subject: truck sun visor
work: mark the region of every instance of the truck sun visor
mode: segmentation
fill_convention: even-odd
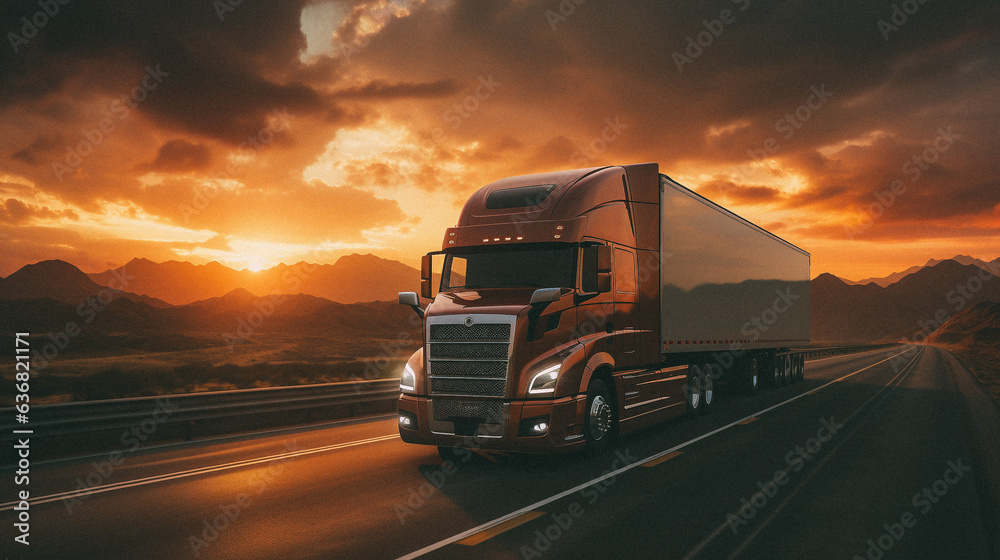
[[[489,194],[487,198],[486,205],[487,209],[503,209],[536,206],[542,203],[555,189],[556,185],[552,184],[546,184],[544,185],[538,185],[519,187],[515,187],[497,190]]]

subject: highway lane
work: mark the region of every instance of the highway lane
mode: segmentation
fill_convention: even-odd
[[[127,458],[103,477],[101,458],[38,465],[32,475],[32,496],[53,496],[49,502],[33,504],[30,555],[12,549],[12,558],[394,558],[425,549],[427,558],[623,557],[660,558],[866,557],[869,542],[889,546],[884,558],[985,558],[995,544],[996,517],[986,493],[989,455],[971,427],[996,422],[996,409],[970,407],[963,371],[943,353],[931,347],[886,360],[901,348],[807,361],[807,381],[749,397],[723,391],[714,414],[691,421],[675,420],[623,439],[612,452],[596,457],[495,457],[498,463],[470,459],[444,471],[435,449],[404,444],[395,436],[394,418],[306,430],[289,430],[259,437],[170,447]],[[97,492],[72,499],[62,495],[96,473],[103,478]],[[523,510],[512,523],[455,543],[457,537]],[[655,465],[638,462],[676,448]],[[926,487],[932,494],[915,504],[912,498]],[[604,474],[604,481],[583,487]]]

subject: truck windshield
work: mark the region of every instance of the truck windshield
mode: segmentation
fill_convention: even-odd
[[[475,289],[509,287],[532,287],[536,288],[575,287],[576,246],[564,244],[535,244],[519,246],[498,246],[463,249],[458,249],[448,254],[445,259],[442,283],[442,290],[461,288]]]

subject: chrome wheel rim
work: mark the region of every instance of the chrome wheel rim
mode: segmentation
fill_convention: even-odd
[[[607,434],[610,429],[611,419],[611,407],[602,395],[597,395],[593,400],[590,409],[590,430],[595,440],[601,440]]]
[[[698,409],[701,402],[701,388],[699,379],[696,377],[691,377],[688,384],[688,395],[690,408],[694,410]]]

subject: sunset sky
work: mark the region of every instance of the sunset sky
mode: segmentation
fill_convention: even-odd
[[[0,137],[0,276],[40,260],[59,257],[91,273],[122,265],[130,259],[216,261],[235,268],[261,269],[281,262],[332,262],[345,253],[370,253],[416,265],[423,253],[440,248],[444,228],[453,225],[467,196],[486,183],[511,175],[612,164],[658,161],[662,172],[813,253],[812,276],[826,271],[851,279],[878,276],[960,253],[988,260],[1000,256],[1000,7],[992,0],[973,2],[930,0],[815,2],[745,0],[693,2],[574,0],[337,1],[173,0],[168,2],[72,1],[49,15],[33,0],[0,7]]]

